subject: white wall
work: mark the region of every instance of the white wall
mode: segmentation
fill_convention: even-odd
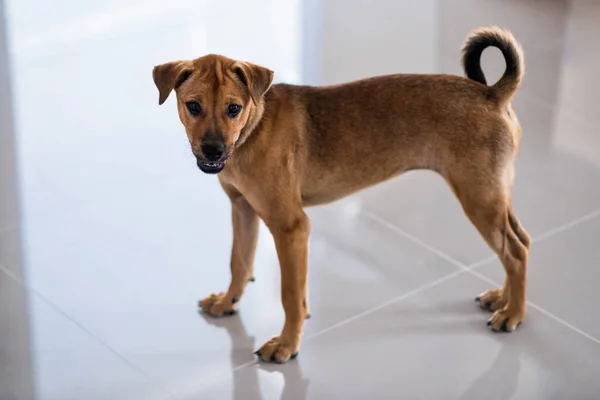
[[[600,106],[598,100],[599,81],[590,81],[589,76],[595,76],[600,69],[600,58],[597,52],[588,49],[597,48],[600,38],[595,37],[596,27],[600,20],[600,2],[594,2],[572,1],[571,8],[572,17],[568,19],[565,49],[561,78],[558,85],[559,93],[555,116],[555,135],[554,140],[555,146],[581,157],[596,165],[600,165],[600,159],[598,155],[600,148],[600,132],[596,129],[600,123]]]
[[[391,0],[330,0],[318,2],[309,0],[309,11],[317,33],[309,31],[305,37],[313,48],[312,52],[304,55],[312,58],[304,64],[311,66],[309,78],[324,84],[338,83],[370,76],[384,74],[410,72],[428,73],[436,71],[437,35],[437,16],[438,0],[403,1]],[[411,41],[406,40],[407,36],[415,38]],[[311,36],[319,37],[318,41]]]

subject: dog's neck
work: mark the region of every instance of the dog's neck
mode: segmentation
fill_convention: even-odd
[[[249,116],[248,121],[235,144],[236,149],[239,149],[247,140],[250,136],[258,127],[261,121],[264,114],[265,108],[265,101],[264,97],[260,99],[259,103]]]
[[[272,121],[270,117],[277,107],[278,100],[278,96],[273,94],[273,88],[271,88],[261,99],[258,105],[252,111],[238,139],[235,143],[235,148],[228,161],[228,166],[221,174],[223,179],[235,179],[234,176],[245,170],[249,162],[252,162],[254,152],[252,150],[255,144],[260,138],[263,131],[269,132]]]

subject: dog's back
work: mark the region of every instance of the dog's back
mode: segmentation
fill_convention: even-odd
[[[294,149],[299,160],[294,164],[303,166],[298,172],[303,178],[303,193],[307,204],[331,201],[392,177],[410,169],[432,169],[446,176],[456,163],[453,159],[466,159],[487,163],[505,153],[511,157],[519,142],[520,128],[509,102],[519,85],[524,73],[520,47],[509,32],[496,28],[486,28],[477,31],[468,38],[463,48],[463,61],[467,78],[452,75],[402,74],[375,77],[338,85],[319,87],[305,87],[281,84],[275,85],[267,95],[267,105],[271,99],[279,104],[286,103],[296,111],[292,125],[301,125]],[[482,51],[489,46],[499,47],[506,59],[507,67],[504,75],[494,86],[487,86],[479,62]],[[287,136],[290,132],[280,131]]]

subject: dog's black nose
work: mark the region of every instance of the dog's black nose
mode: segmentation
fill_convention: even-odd
[[[208,161],[216,161],[220,160],[223,155],[225,151],[224,143],[204,143],[201,147],[202,154],[206,159]]]

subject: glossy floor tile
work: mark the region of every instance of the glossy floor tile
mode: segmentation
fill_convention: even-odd
[[[595,378],[600,367],[598,345],[535,311],[531,312],[528,323],[517,336],[510,338],[481,331],[481,322],[486,314],[464,301],[465,293],[486,289],[486,284],[469,274],[465,273],[315,338],[309,338],[297,363],[281,367],[249,365],[200,392],[190,393],[187,398],[233,399],[292,398],[327,399],[332,398],[354,399],[371,398],[430,399],[434,398],[469,399],[493,398],[506,399],[524,399],[595,398],[599,390]]]
[[[551,311],[558,317],[566,320],[596,338],[600,338],[600,327],[595,316],[597,312],[594,299],[596,291],[595,286],[600,280],[600,271],[597,267],[600,256],[600,249],[597,242],[600,237],[600,218],[594,217],[579,223],[577,229],[569,229],[558,235],[553,235],[547,239],[534,244],[535,251],[532,251],[529,274],[529,299],[536,304]],[[493,279],[501,279],[501,267],[495,262],[478,268],[479,272]]]
[[[0,399],[46,400],[279,399],[599,399],[600,391],[600,318],[594,307],[600,260],[600,118],[596,99],[598,90],[600,3],[590,1],[480,0],[369,1],[267,0],[216,2],[207,0],[82,2],[73,0],[3,0],[0,57]],[[284,316],[280,301],[279,268],[272,237],[262,225],[255,265],[256,282],[249,285],[237,315],[217,320],[198,313],[197,300],[227,288],[231,239],[230,206],[215,177],[199,174],[171,99],[160,108],[150,72],[157,63],[215,52],[265,65],[276,71],[276,81],[327,85],[383,73],[410,72],[462,74],[459,59],[463,37],[475,27],[491,23],[509,27],[524,47],[527,74],[513,104],[524,130],[513,196],[514,209],[534,239],[530,258],[528,318],[514,335],[495,335],[486,328],[487,314],[474,305],[473,296],[503,281],[503,269],[465,217],[444,181],[432,172],[413,172],[327,206],[310,209],[309,296],[312,318],[306,322],[300,357],[284,366],[258,363],[252,352],[281,328]],[[484,53],[482,65],[491,82],[502,74],[503,58],[492,50]]]
[[[170,395],[161,385],[148,377],[146,373],[117,354],[101,339],[58,309],[44,297],[27,291],[16,281],[3,273],[0,277],[0,291],[2,323],[0,330],[2,341],[2,374],[0,378],[0,399],[31,399],[35,398],[74,399],[146,398],[159,394],[164,397]]]

